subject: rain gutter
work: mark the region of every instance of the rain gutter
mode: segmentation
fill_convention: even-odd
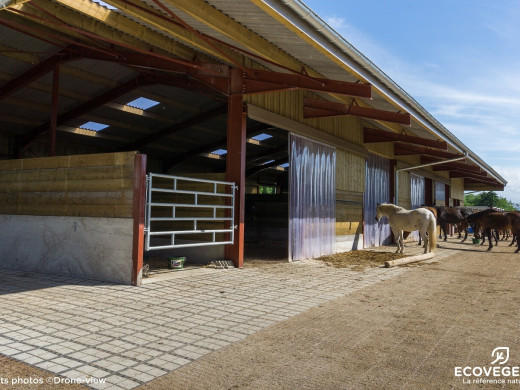
[[[346,65],[367,82],[371,84],[395,104],[409,113],[419,122],[438,137],[447,141],[451,146],[488,172],[493,177],[505,185],[507,181],[503,178],[471,151],[454,135],[432,116],[414,99],[373,63],[327,24],[316,14],[302,2],[298,0],[261,0],[267,5],[303,32],[315,42]]]
[[[457,161],[464,159],[468,157],[468,152],[466,151],[463,156],[451,159],[423,164],[415,166],[397,169],[395,172],[395,202],[394,200],[395,205],[399,205],[399,173],[403,171],[407,171],[437,165],[449,163]]]

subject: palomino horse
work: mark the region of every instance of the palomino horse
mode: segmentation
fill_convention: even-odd
[[[421,206],[421,208],[424,208],[430,210],[433,214],[436,220],[437,218],[437,210],[433,207],[425,206]],[[403,234],[403,238],[406,239],[408,239],[407,238],[411,232],[405,231]],[[421,238],[420,234],[418,244],[420,246],[422,241]]]
[[[462,214],[461,210],[454,207],[442,206],[435,206],[437,213],[437,223],[441,229],[441,234],[444,233],[444,241],[447,241],[446,224],[458,224],[465,221],[465,214]],[[468,233],[466,228],[465,232],[465,236],[464,241],[466,240]],[[441,238],[441,235],[438,237]]]
[[[420,208],[413,210],[407,210],[401,207],[391,204],[378,204],[376,210],[376,220],[378,221],[382,216],[386,216],[397,243],[397,249],[396,253],[404,253],[404,244],[403,231],[410,231],[419,230],[420,235],[425,244],[424,249],[424,253],[434,251],[436,244],[436,221],[432,212],[424,208]]]

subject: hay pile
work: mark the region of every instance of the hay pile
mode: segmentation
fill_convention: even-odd
[[[354,251],[339,253],[332,255],[323,256],[316,259],[324,262],[328,265],[338,268],[342,268],[363,269],[369,267],[375,267],[384,266],[385,261],[393,260],[405,257],[407,255],[398,253],[366,250],[356,250]]]

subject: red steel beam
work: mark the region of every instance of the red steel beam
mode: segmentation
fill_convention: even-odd
[[[220,138],[215,141],[200,146],[193,149],[188,150],[184,153],[176,154],[173,158],[166,161],[163,165],[164,171],[167,171],[174,166],[179,163],[189,158],[197,155],[201,153],[208,153],[217,149],[221,147],[226,147],[227,142],[227,138]],[[268,125],[263,124],[261,125],[252,127],[247,130],[247,137],[254,133],[258,133],[262,129],[271,127]],[[249,161],[249,158],[246,160]]]
[[[466,171],[472,173],[486,173],[478,166],[470,164],[463,162],[467,160],[459,160],[461,161],[453,162],[432,166],[433,171],[442,171],[457,170]],[[421,164],[425,164],[433,162],[442,162],[442,159],[428,156],[421,156]]]
[[[427,148],[427,147],[416,146],[407,144],[404,144],[400,142],[396,142],[394,145],[394,155],[413,155],[424,154],[448,159],[453,158],[462,157],[461,155],[449,152]]]
[[[451,171],[451,170],[464,172],[476,174],[484,173],[486,172],[482,171],[479,167],[458,163],[460,164],[454,163],[449,163],[447,164],[440,164],[432,167],[434,171]]]
[[[226,145],[227,139],[225,138],[221,138],[211,143],[205,144],[198,147],[190,150],[183,153],[177,154],[173,158],[168,160],[163,163],[163,167],[164,171],[167,171],[174,166],[183,161],[191,157],[197,156],[198,154],[207,152],[208,153]]]
[[[146,168],[147,156],[142,154],[136,154],[134,158],[133,196],[133,200],[132,204],[133,210],[132,214],[133,220],[133,234],[132,257],[132,261],[133,265],[132,270],[132,285],[141,285],[142,275],[141,271],[143,266],[144,240],[145,206],[146,200]]]
[[[160,139],[188,128],[204,122],[208,120],[216,117],[225,113],[226,113],[227,106],[220,106],[198,115],[197,115],[184,121],[144,137],[126,145],[118,151],[129,151],[138,149],[149,144],[157,141]]]
[[[407,125],[411,125],[411,118],[410,114],[404,113],[399,113],[371,108],[361,107],[353,105],[347,105],[343,103],[329,102],[329,101],[305,98],[304,103],[303,112],[304,118],[310,118],[334,116],[351,115],[372,119],[379,120]]]
[[[287,150],[288,148],[286,144],[282,146],[266,150],[262,152],[257,153],[251,156],[248,156],[247,161],[248,163],[253,162],[261,159],[265,159],[267,157],[278,154],[282,152],[286,152],[287,154]]]
[[[471,173],[459,171],[450,171],[449,175],[451,179],[452,178],[470,178],[480,180],[480,179],[485,180],[494,180],[485,174],[482,175]]]
[[[472,179],[474,178],[464,178],[465,185],[466,183],[473,184],[479,184],[483,183],[491,185],[498,186],[503,189],[503,184],[502,184],[495,180],[474,179]]]
[[[95,50],[90,50],[86,48],[80,48],[83,57],[114,62],[129,66],[185,74],[223,93],[229,94],[229,67],[224,65],[185,61],[159,57],[155,55],[145,56],[141,53],[125,52],[120,52],[115,55],[111,55]],[[243,93],[248,94],[297,89],[306,89],[316,91],[343,94],[356,97],[371,98],[371,85],[319,78],[311,78],[305,75],[281,73],[280,72],[245,69],[243,77]]]
[[[227,145],[226,172],[226,177],[227,181],[234,182],[238,189],[235,195],[235,219],[234,223],[236,226],[234,243],[225,247],[226,258],[232,260],[236,267],[242,267],[244,254],[244,226],[245,204],[246,157],[246,120],[247,116],[243,106],[243,95],[242,91],[243,79],[242,73],[238,70],[232,70],[230,80],[230,94],[228,98]]]
[[[95,50],[91,50],[86,48],[80,48],[82,55],[87,58],[118,63],[119,64],[139,68],[143,70],[157,70],[187,75],[199,81],[198,87],[200,83],[227,95],[229,92],[229,67],[224,65],[203,63],[193,61],[179,60],[162,56],[158,56],[154,53],[150,53],[147,56],[137,52],[118,52],[112,55]],[[163,77],[158,74],[158,78]]]
[[[400,133],[396,133],[370,128],[364,127],[364,143],[390,142],[399,141],[412,144],[418,145],[427,146],[439,149],[447,150],[448,148],[447,142],[443,140],[435,140],[427,139],[415,136],[408,135]]]
[[[54,69],[56,65],[73,59],[78,57],[73,50],[65,49],[51,56],[20,75],[9,81],[0,88],[0,100],[12,95],[19,90],[30,84]]]
[[[120,85],[109,91],[91,100],[86,102],[71,110],[58,116],[56,122],[57,127],[71,120],[81,116],[91,111],[96,108],[105,104],[139,87],[151,82],[151,81],[144,76],[141,75],[125,83]],[[50,121],[28,132],[24,137],[25,142],[24,146],[20,149],[19,154],[26,150],[38,136],[49,130],[50,126]]]
[[[249,94],[259,93],[283,90],[300,89],[304,89],[322,92],[335,93],[364,98],[372,98],[371,85],[319,78],[311,78],[307,75],[291,74],[271,71],[259,70],[250,70],[250,73],[244,75],[245,79],[245,88],[244,93]]]
[[[251,168],[246,171],[246,177],[248,177],[252,176],[257,173],[269,168],[277,166],[288,162],[288,158],[286,155],[286,157],[271,162],[266,164],[261,165]]]

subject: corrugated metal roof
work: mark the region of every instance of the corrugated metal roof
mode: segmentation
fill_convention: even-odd
[[[372,100],[365,100],[371,107],[394,112],[400,107],[414,116],[408,131],[425,138],[444,137],[452,142],[452,148],[468,149],[465,145],[446,129],[411,97],[379,69],[335,32],[298,0],[262,0],[264,5],[272,7],[288,21],[281,23],[251,1],[205,0],[205,2],[281,51],[308,70],[312,70],[327,78],[353,82],[362,77],[375,85]],[[91,111],[83,117],[109,116],[113,123],[105,132],[114,136],[138,139],[140,127],[143,135],[172,123],[177,123],[223,103],[213,94],[203,95],[165,85],[141,86],[114,99],[110,102]],[[111,62],[88,59],[78,59],[61,65],[59,111],[63,113],[92,100],[140,74],[141,69]],[[0,25],[0,79],[3,85],[62,49],[63,43],[55,45],[7,27]],[[0,113],[11,118],[7,121],[0,121],[0,129],[20,131],[34,127],[29,120],[15,119],[26,117],[44,123],[48,121],[45,105],[50,107],[52,76],[52,71],[16,93],[0,107]],[[193,29],[249,52],[241,36],[230,37],[211,26],[209,21],[195,18],[169,2],[163,1],[164,5]],[[146,28],[196,51],[196,46],[155,27],[141,18],[120,9],[116,11],[118,18],[97,21],[113,32],[111,37],[119,36],[124,43],[129,36],[121,33],[122,24],[131,20]],[[126,102],[143,95],[162,103],[155,108],[151,108],[147,116],[125,107]],[[208,139],[225,135],[225,118],[210,119],[203,128]],[[91,45],[110,51],[111,41],[90,35],[86,37],[69,31],[79,44]],[[182,131],[155,146],[164,150],[165,144],[177,149],[180,134],[188,143],[193,143],[199,135],[196,131]],[[146,33],[141,31],[131,38],[143,43],[139,50],[168,54],[148,43]],[[77,1],[78,9],[74,10],[74,2],[59,8],[83,15],[88,24],[95,18],[81,13],[81,6],[89,3]],[[166,17],[173,18],[151,0],[140,0],[145,4],[159,11]],[[290,29],[293,24],[315,41],[310,43]],[[0,17],[20,23],[22,18],[0,10]],[[251,57],[251,61],[256,62],[276,71],[284,70],[267,62]],[[477,156],[473,154],[474,160],[505,182],[502,178]],[[21,102],[39,101],[43,106],[31,113],[31,106]],[[84,118],[69,121],[68,126],[78,125]],[[105,16],[106,9],[99,5],[98,11]],[[52,30],[54,25],[37,27]],[[147,73],[154,74],[154,69],[146,69]],[[381,126],[372,120],[374,127]],[[64,35],[67,31],[58,31]]]

